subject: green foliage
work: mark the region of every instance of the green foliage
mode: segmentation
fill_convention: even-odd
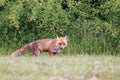
[[[62,36],[68,35],[69,39],[69,44],[68,48],[63,52],[65,53],[72,54],[76,53],[78,54],[82,53],[95,54],[107,53],[108,54],[119,54],[120,50],[120,36],[119,38],[120,32],[120,1],[118,0],[4,0],[0,1],[0,32],[1,36],[0,41],[0,47],[5,48],[7,52],[8,53],[22,46],[26,43],[42,38],[53,38],[57,36],[57,35]]]

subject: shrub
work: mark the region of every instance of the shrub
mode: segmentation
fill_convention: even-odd
[[[26,43],[28,43],[35,40],[43,38],[53,38],[57,36],[63,36],[68,35],[69,39],[69,46],[65,51],[65,53],[72,54],[76,53],[79,54],[83,53],[94,54],[99,54],[103,53],[112,54],[118,54],[120,51],[119,52],[120,44],[120,36],[119,38],[120,32],[120,27],[119,29],[120,21],[120,13],[120,1],[118,0],[105,0],[107,1],[101,0],[50,0],[16,0],[18,1],[12,0],[4,0],[0,2],[0,32],[1,36],[0,41],[0,47],[7,49],[7,53],[12,51],[20,47]]]

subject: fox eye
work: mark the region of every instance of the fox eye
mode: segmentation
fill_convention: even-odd
[[[65,43],[62,44],[65,45]]]
[[[60,45],[61,45],[61,43],[57,43]]]

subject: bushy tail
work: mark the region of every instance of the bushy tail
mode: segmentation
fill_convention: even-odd
[[[18,56],[24,54],[30,47],[29,43],[28,45],[27,43],[26,45],[12,53],[11,55],[14,56]]]

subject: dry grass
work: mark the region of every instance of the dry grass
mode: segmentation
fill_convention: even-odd
[[[104,55],[98,56],[80,55],[74,56],[55,56],[51,57],[44,55],[40,55],[39,57],[21,56],[20,57],[2,56],[0,58],[0,80],[88,80],[93,79],[93,77],[100,80],[120,80],[120,56],[108,56]],[[96,73],[98,74],[95,74]]]

